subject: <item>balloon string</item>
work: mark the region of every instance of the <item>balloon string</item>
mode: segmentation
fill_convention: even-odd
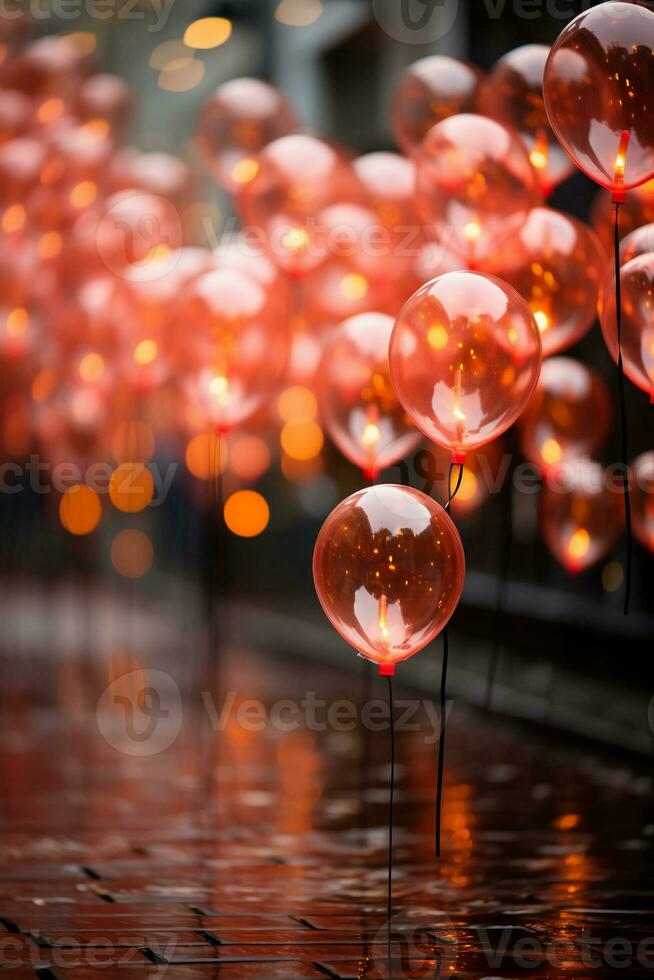
[[[391,977],[391,938],[392,932],[391,928],[392,912],[392,873],[393,851],[393,819],[394,797],[395,767],[395,741],[394,718],[394,704],[392,686],[392,679],[389,675],[387,679],[388,685],[388,696],[390,719],[390,739],[391,761],[388,821],[388,870],[387,893],[387,945],[389,972]]]
[[[500,502],[500,519],[498,523],[498,551],[501,555],[501,563],[497,578],[495,606],[495,628],[493,645],[487,673],[484,705],[485,711],[490,711],[492,705],[493,693],[503,645],[504,610],[506,605],[511,559],[511,546],[513,537],[512,490],[511,478],[502,489],[502,496]]]
[[[627,553],[625,578],[624,615],[628,615],[629,609],[632,572],[632,554],[633,548],[629,473],[628,466],[628,424],[625,391],[625,381],[622,350],[622,321],[621,298],[619,214],[620,202],[615,202],[614,239],[615,285],[616,320],[617,330],[618,358],[618,386],[619,398],[621,458],[623,474],[623,483],[627,544]]]
[[[449,650],[448,632],[447,627],[443,630],[443,655],[440,686],[440,724],[437,777],[435,846],[436,856],[441,857],[441,825],[445,744],[446,700],[446,690]],[[448,474],[448,498],[444,508],[448,513],[452,503],[460,488],[463,476],[464,464],[460,463],[451,463]],[[454,489],[452,489],[452,476],[455,466],[460,467]]]

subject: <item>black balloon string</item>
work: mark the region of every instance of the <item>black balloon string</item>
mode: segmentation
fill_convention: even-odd
[[[625,576],[624,615],[628,615],[631,589],[632,567],[632,554],[633,548],[629,473],[628,464],[628,426],[625,391],[625,379],[622,352],[622,342],[621,329],[622,323],[620,266],[620,243],[619,220],[620,201],[615,201],[614,237],[615,293],[618,358],[617,362],[620,423],[620,451],[621,455],[627,544],[627,552]]]
[[[436,811],[435,848],[436,857],[441,857],[441,842],[443,779],[444,771],[446,708],[446,691],[449,650],[448,632],[447,627],[443,630],[443,653],[440,686],[440,722],[437,776]],[[448,478],[448,497],[444,509],[449,513],[451,505],[459,490],[462,483],[464,464],[452,462],[449,467]],[[452,489],[452,477],[455,465],[460,467],[454,489]]]
[[[392,678],[388,675],[388,697],[390,721],[390,759],[391,763],[388,820],[388,868],[387,891],[387,948],[389,972],[389,978],[392,974],[391,968],[392,956],[391,949],[392,929],[391,925],[392,915],[392,873],[393,851],[393,820],[394,798],[395,768],[395,740],[394,717],[394,704],[392,686]]]

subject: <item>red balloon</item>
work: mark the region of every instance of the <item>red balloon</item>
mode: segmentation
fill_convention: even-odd
[[[528,149],[530,161],[535,170],[542,193],[547,197],[557,185],[572,173],[574,166],[558,142],[550,127],[543,99],[543,75],[550,48],[540,44],[529,44],[514,49],[498,61],[483,84],[479,100],[479,110],[517,131]]]
[[[578,15],[561,33],[553,46],[545,68],[543,91],[549,119],[556,136],[575,164],[592,179],[622,198],[625,191],[654,177],[654,120],[650,106],[653,81],[652,68],[654,56],[654,13],[638,4],[619,2],[604,2]]]
[[[25,134],[29,129],[32,113],[32,103],[28,96],[18,91],[4,90],[0,92],[0,145]]]
[[[284,97],[273,87],[257,79],[238,78],[221,85],[207,102],[199,116],[197,134],[199,149],[205,164],[219,185],[231,193],[239,192],[253,180],[259,171],[258,155],[269,143],[294,131],[298,125],[292,109]]]
[[[494,277],[464,271],[445,274],[422,286],[404,306],[393,330],[389,355],[392,381],[397,395],[415,424],[433,441],[450,450],[455,461],[462,462],[467,452],[495,439],[518,418],[531,397],[539,375],[541,359],[540,334],[528,306],[513,288]]]
[[[132,112],[132,102],[129,86],[122,78],[111,74],[98,73],[84,80],[80,87],[75,107],[78,117],[97,131],[116,138],[121,136],[127,128]]]
[[[620,273],[622,322],[621,327],[621,344],[624,372],[633,383],[650,395],[650,400],[654,401],[654,320],[653,311],[654,281],[654,252],[647,252],[639,255],[622,265]],[[615,291],[609,287],[615,281],[611,278],[605,290],[600,313],[600,319],[603,337],[610,354],[617,363],[618,359],[618,347]]]
[[[531,211],[516,238],[508,242],[494,266],[503,279],[512,285],[529,305],[540,331],[544,358],[565,350],[581,339],[597,318],[600,287],[606,275],[606,256],[594,232],[587,226],[573,217],[551,209],[539,207]]]
[[[247,274],[228,268],[218,268],[193,279],[184,290],[174,311],[171,329],[169,357],[174,368],[184,374],[186,392],[192,406],[205,422],[223,431],[243,422],[272,398],[285,370],[290,347],[290,333],[287,322],[271,315],[266,289]]]
[[[521,429],[521,448],[524,455],[547,472],[560,463],[594,455],[602,446],[608,434],[612,418],[610,396],[600,375],[582,363],[566,357],[557,357],[544,360],[536,390],[520,421]]]
[[[330,253],[330,228],[325,226],[325,209],[334,204],[360,203],[364,196],[363,190],[349,163],[329,144],[313,136],[299,134],[281,138],[268,145],[260,154],[258,172],[244,190],[239,200],[245,223],[263,232],[264,243],[275,262],[285,271],[295,275],[303,274],[324,262]]]
[[[639,542],[650,551],[654,553],[654,452],[650,451],[642,454],[635,459],[631,465],[631,501],[634,533]]]
[[[183,245],[183,234],[178,212],[172,204],[163,197],[139,191],[126,190],[113,195],[79,219],[73,228],[75,242],[85,261],[97,269],[108,270],[117,275],[122,275],[128,266],[132,266],[130,274],[133,281],[138,274],[144,280],[155,279],[167,274],[173,266],[176,252]]]
[[[368,205],[376,215],[378,222],[392,233],[393,239],[406,238],[418,228],[418,218],[415,202],[415,166],[414,162],[398,154],[386,152],[374,152],[359,157],[353,161],[354,170],[360,181],[368,198]]]
[[[464,552],[457,530],[445,511],[435,501],[414,489],[391,485],[382,485],[361,490],[340,503],[327,518],[318,536],[314,550],[313,571],[316,592],[326,615],[339,634],[365,658],[379,665],[381,674],[394,675],[396,664],[413,656],[441,632],[453,614],[462,593],[465,570]]]
[[[470,268],[488,259],[497,248],[520,229],[532,207],[539,203],[540,196],[534,170],[530,163],[527,151],[517,135],[500,123],[481,116],[467,114],[451,117],[433,127],[426,136],[416,158],[417,201],[424,221],[430,224],[434,237],[459,253]]]
[[[328,433],[343,455],[362,470],[370,479],[408,454],[421,442],[422,436],[414,427],[399,402],[391,384],[388,362],[388,346],[394,322],[391,317],[380,313],[368,312],[348,319],[328,334],[324,346],[318,377],[318,394],[322,420]]]
[[[474,66],[444,55],[433,55],[419,60],[408,67],[401,77],[393,99],[391,111],[392,128],[397,143],[408,156],[418,150],[426,134],[432,126],[451,116],[474,111],[482,76],[480,71]]]
[[[612,487],[601,465],[594,461],[587,459],[561,465],[551,473],[542,495],[542,531],[545,542],[554,556],[570,574],[578,573],[599,561],[611,551],[622,533],[624,520],[624,505],[622,493],[618,486]]]

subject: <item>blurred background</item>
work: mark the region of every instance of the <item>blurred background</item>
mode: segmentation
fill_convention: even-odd
[[[156,404],[157,423],[135,411],[129,432],[114,430],[97,459],[113,469],[131,456],[134,439],[156,477],[145,506],[133,507],[111,491],[92,501],[62,504],[62,494],[47,484],[37,490],[23,474],[24,489],[15,493],[16,471],[5,469],[0,505],[0,610],[3,674],[12,688],[73,715],[93,708],[106,683],[126,671],[157,667],[171,672],[186,693],[215,682],[214,670],[226,650],[253,649],[277,678],[293,670],[294,658],[336,665],[345,672],[358,670],[357,658],[334,634],[316,603],[311,574],[312,547],[323,519],[337,503],[364,483],[361,473],[328,441],[311,386],[293,378],[270,399],[263,423],[258,416],[225,439],[219,504],[214,500],[206,436],[180,435],[170,402]],[[392,0],[236,0],[208,3],[197,0],[112,0],[103,4],[35,2],[10,8],[5,51],[39,37],[65,36],[98,69],[124,78],[132,93],[132,109],[123,142],[142,154],[172,154],[182,163],[178,174],[169,157],[149,157],[142,184],[155,193],[172,181],[186,245],[214,248],[223,234],[236,228],[231,200],[207,175],[194,140],[199,112],[219,84],[244,75],[266,80],[284,92],[305,127],[358,154],[395,149],[390,122],[390,101],[401,74],[414,60],[437,52],[472,61],[485,72],[504,54],[522,43],[551,43],[581,4],[500,4],[443,0],[439,7],[451,26],[436,39],[410,44],[393,29]],[[469,567],[463,599],[453,624],[451,696],[472,704],[648,755],[654,745],[647,714],[654,680],[651,664],[653,564],[648,550],[635,543],[631,613],[621,614],[626,548],[624,536],[592,569],[570,576],[543,544],[539,518],[540,494],[514,491],[510,472],[501,489],[477,501],[475,472],[467,474],[456,515]],[[23,465],[39,449],[33,404],[48,385],[48,349],[43,346],[22,390],[5,363],[2,434],[4,460]],[[442,500],[447,460],[418,452],[404,470],[384,472],[379,480],[404,480]],[[652,448],[654,416],[646,395],[627,384],[631,458]],[[616,371],[596,325],[568,354],[594,366],[606,383],[616,412]],[[577,172],[556,189],[551,204],[589,222],[597,188]],[[436,692],[439,661],[430,649],[404,666],[404,679],[419,689]],[[518,432],[509,431],[501,441],[513,468],[521,462]],[[599,458],[607,464],[619,459],[615,420]],[[21,711],[21,699],[12,696],[4,714],[8,729]],[[220,18],[205,38],[198,26],[193,48],[191,28],[204,18]],[[489,669],[495,673],[492,701],[488,697]]]

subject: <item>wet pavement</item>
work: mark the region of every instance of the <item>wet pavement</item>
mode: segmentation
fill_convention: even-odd
[[[370,691],[359,673],[299,661],[232,651],[213,694],[194,706],[181,699],[171,670],[161,677],[124,655],[104,665],[67,664],[56,672],[44,662],[10,672],[12,686],[3,693],[0,762],[3,802],[0,829],[0,976],[81,980],[103,977],[217,978],[540,977],[654,976],[653,866],[654,814],[651,777],[642,764],[581,742],[566,741],[453,704],[447,724],[443,857],[434,858],[435,714],[422,698],[395,681],[397,754],[391,959],[389,963],[386,879],[389,748],[385,683],[372,678]],[[361,698],[366,702],[367,736],[362,737]],[[427,653],[438,669],[438,649]]]

